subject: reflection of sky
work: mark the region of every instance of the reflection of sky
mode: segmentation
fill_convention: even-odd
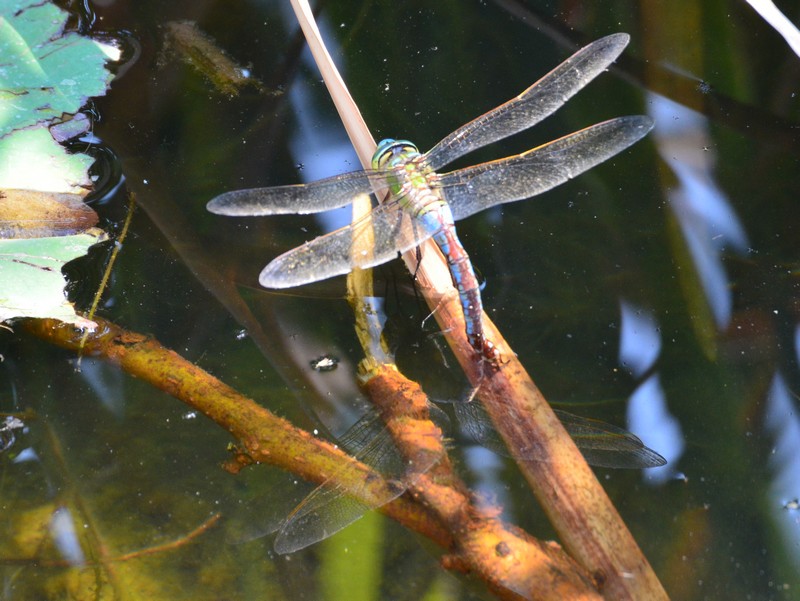
[[[125,374],[115,366],[95,358],[83,357],[80,367],[79,376],[87,382],[101,403],[114,415],[119,418],[124,417],[126,396],[124,392]]]
[[[294,113],[296,128],[290,140],[289,145],[294,161],[301,166],[300,175],[304,183],[362,168],[360,162],[351,143],[338,119],[333,122],[327,120],[330,111],[321,111],[317,103],[324,102],[332,106],[332,102],[327,94],[318,94],[309,84],[309,77],[318,80],[320,77],[309,48],[303,50],[302,63],[305,71],[312,74],[308,77],[297,77],[289,91],[289,102]],[[313,216],[325,231],[331,231],[350,223],[352,213],[349,205],[340,209],[317,214]],[[331,34],[324,18],[320,18],[317,23],[333,57],[339,54],[336,44],[336,36]]]
[[[640,384],[629,399],[627,411],[628,429],[641,438],[644,443],[667,459],[667,465],[646,470],[647,481],[654,484],[661,483],[673,477],[676,472],[674,465],[682,455],[684,448],[684,442],[679,422],[669,413],[664,392],[657,373],[651,373]],[[650,311],[637,307],[622,299],[621,303],[621,317],[619,363],[637,377],[642,377],[654,366],[661,349],[661,338],[657,321]]]
[[[782,537],[786,552],[795,557],[789,562],[796,565],[800,560],[800,512],[783,508],[786,503],[796,500],[800,494],[800,419],[785,382],[781,374],[775,374],[767,399],[765,426],[769,434],[774,441],[771,461],[772,479],[768,495],[769,514],[775,524],[775,529]]]
[[[509,494],[508,486],[504,483],[504,475],[505,463],[501,457],[495,453],[478,445],[472,445],[464,448],[464,461],[470,468],[470,472],[472,479],[471,489],[475,492],[475,502],[487,509],[501,507],[507,519],[514,519],[513,499]]]
[[[670,206],[679,224],[709,305],[718,327],[725,328],[730,320],[732,305],[731,294],[721,255],[724,248],[729,246],[741,252],[746,251],[748,244],[745,232],[723,191],[716,184],[713,173],[715,154],[711,149],[711,142],[707,130],[707,119],[702,115],[659,95],[650,94],[650,112],[657,124],[654,134],[660,155],[677,179],[677,186],[668,191]]]
[[[81,565],[85,563],[85,558],[78,538],[74,520],[71,511],[65,507],[60,507],[51,515],[50,526],[50,532],[56,547],[63,558],[68,561],[71,565]]]

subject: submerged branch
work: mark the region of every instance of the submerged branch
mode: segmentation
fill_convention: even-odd
[[[421,474],[409,474],[412,496],[428,507],[453,536],[453,542],[443,561],[444,567],[479,576],[501,599],[597,599],[601,598],[588,574],[555,543],[546,543],[536,539],[519,529],[504,523],[499,519],[500,509],[475,504],[471,492],[455,473],[443,445],[441,431],[430,420],[427,397],[418,384],[407,379],[392,366],[382,365],[375,368],[363,388],[380,410],[398,447],[409,465],[428,465],[428,461],[418,455],[436,455],[440,458],[433,468]]]
[[[421,289],[429,305],[436,308],[435,315],[463,369],[477,390],[477,394],[530,486],[551,521],[567,551],[593,576],[605,598],[635,601],[641,599],[666,600],[667,595],[653,570],[594,474],[546,400],[495,326],[484,313],[483,320],[486,335],[500,351],[502,362],[495,368],[484,363],[475,353],[466,339],[461,308],[442,255],[430,248],[416,270]],[[404,257],[408,261],[415,261],[414,257]],[[529,453],[534,446],[537,452]]]
[[[207,532],[219,522],[222,514],[216,513],[190,532],[174,540],[164,543],[115,556],[103,557],[98,560],[84,562],[77,567],[81,568],[98,567],[107,567],[112,563],[118,563],[159,554],[181,548],[185,546]],[[33,567],[56,568],[71,568],[76,567],[74,561],[67,559],[50,559],[38,557],[0,557],[0,565],[13,565]]]

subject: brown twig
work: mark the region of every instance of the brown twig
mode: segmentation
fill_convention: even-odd
[[[177,549],[183,547],[209,530],[218,523],[221,518],[221,514],[214,514],[202,524],[182,537],[169,542],[112,557],[106,557],[101,560],[82,563],[79,567],[105,567],[110,563],[124,562]],[[19,565],[50,568],[65,568],[76,567],[74,562],[64,559],[47,559],[36,557],[24,558],[0,557],[0,565]]]
[[[111,273],[113,269],[118,254],[126,238],[136,205],[136,197],[134,193],[130,193],[128,209],[121,231],[114,243],[113,249],[107,263],[100,283],[96,292],[89,310],[86,316],[90,321],[93,319],[100,301],[105,290]],[[76,369],[79,369],[82,357],[82,349],[88,336],[89,330],[87,329],[82,337],[76,365]]]
[[[174,550],[184,546],[209,530],[222,518],[221,514],[217,513],[193,530],[180,538],[169,542],[128,553],[106,560],[109,561],[120,562]]]
[[[393,485],[331,444],[293,426],[237,392],[149,337],[126,331],[100,318],[98,330],[88,338],[84,351],[118,365],[127,372],[174,396],[212,419],[232,434],[242,446],[233,459],[233,467],[238,468],[251,463],[267,463],[279,466],[313,482],[324,482],[333,475],[337,484],[368,505]],[[419,483],[412,488],[421,505],[405,495],[382,507],[381,511],[408,527],[426,536],[450,552],[444,566],[480,575],[502,599],[592,599],[597,597],[590,580],[558,546],[537,541],[521,531],[505,526],[494,516],[476,509],[470,501],[469,494],[444,460],[431,475],[418,475]],[[403,448],[439,454],[444,452],[421,443],[441,445],[441,435],[425,429],[432,427],[426,416],[419,413],[428,401],[420,388],[389,367],[383,365],[364,385],[372,397],[405,424],[393,433]],[[52,320],[27,320],[21,325],[26,331],[60,346],[77,352],[82,333],[72,326]]]
[[[460,304],[450,284],[444,261],[433,252],[423,253],[423,261],[417,274],[430,307],[437,307],[435,315],[462,367],[478,391],[478,395],[511,453],[569,553],[591,574],[607,599],[641,599],[664,600],[668,598],[660,582],[592,471],[546,400],[488,317],[483,315],[484,329],[488,337],[500,350],[504,362],[496,369],[488,369],[475,354],[465,337]],[[536,453],[522,452],[536,445]]]

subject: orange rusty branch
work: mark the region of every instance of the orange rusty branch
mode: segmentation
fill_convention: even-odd
[[[555,543],[543,543],[517,528],[505,524],[498,518],[499,510],[481,507],[473,503],[470,492],[453,470],[445,449],[441,431],[429,419],[427,397],[418,384],[407,379],[392,366],[380,364],[372,370],[364,386],[365,391],[379,409],[399,449],[409,463],[412,496],[426,505],[447,528],[453,537],[453,543],[443,561],[444,567],[478,575],[502,599],[596,600],[601,598],[588,574]],[[426,458],[431,455],[440,456],[439,461],[429,470],[414,474],[414,465],[430,465]]]

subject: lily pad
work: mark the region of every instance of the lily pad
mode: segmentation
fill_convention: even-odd
[[[0,189],[23,189],[86,194],[92,185],[87,171],[94,161],[92,157],[81,153],[69,154],[66,149],[55,141],[47,128],[38,127],[14,132],[0,140]],[[4,104],[0,100],[0,111]]]
[[[90,246],[107,238],[102,231],[89,227],[96,223],[97,217],[81,200],[92,187],[88,171],[94,159],[84,154],[70,154],[54,137],[65,140],[85,132],[91,126],[86,118],[72,118],[90,97],[105,94],[112,76],[104,65],[110,58],[107,46],[75,32],[64,32],[68,14],[51,2],[36,0],[0,0],[0,236],[22,238],[0,240],[0,323],[19,317],[49,317],[87,327],[94,324],[76,315],[64,292],[66,282],[60,271],[64,264],[86,253]]]
[[[96,225],[98,221],[97,213],[83,202],[83,196],[77,194],[53,193],[30,190],[0,190],[0,238],[7,239],[32,238],[67,235],[78,233]]]
[[[64,295],[65,280],[60,269],[69,261],[85,254],[89,247],[106,239],[105,233],[94,228],[83,233],[71,236],[9,240],[0,240],[0,322],[19,317],[53,318],[85,327],[95,325],[76,315],[73,308]]]
[[[68,14],[51,3],[38,0],[0,0],[0,115],[0,137],[37,123],[57,120],[65,113],[77,113],[90,96],[104,95],[112,76],[103,66],[109,57],[98,42],[74,32],[63,33]]]

